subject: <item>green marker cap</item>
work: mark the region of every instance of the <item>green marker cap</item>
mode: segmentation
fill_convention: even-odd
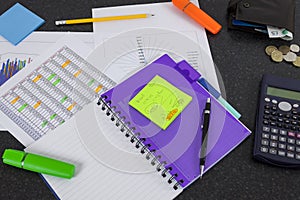
[[[50,158],[17,150],[9,149],[5,149],[3,156],[2,154],[3,163],[28,170],[35,172],[46,174],[63,178],[67,178],[69,179],[73,177],[75,172],[75,165],[71,164]]]

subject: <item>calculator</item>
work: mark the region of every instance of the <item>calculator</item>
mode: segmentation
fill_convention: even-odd
[[[256,124],[254,148],[254,158],[264,162],[282,167],[299,168],[300,166],[300,80],[297,80],[269,75],[264,75],[261,84],[261,88],[258,108],[256,118]]]

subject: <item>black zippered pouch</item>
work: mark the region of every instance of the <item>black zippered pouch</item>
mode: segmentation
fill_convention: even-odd
[[[295,0],[230,0],[228,5],[229,27],[231,29],[235,29],[247,31],[252,32],[258,32],[255,29],[256,26],[264,25],[267,26],[267,25],[286,29],[293,33],[295,28]],[[236,22],[245,22],[251,26],[236,25],[235,21]]]

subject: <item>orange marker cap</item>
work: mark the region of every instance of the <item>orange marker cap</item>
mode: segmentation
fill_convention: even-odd
[[[206,13],[191,2],[188,0],[172,0],[173,4],[178,8],[184,12],[202,26],[212,33],[215,34],[219,32],[221,30],[222,26],[207,14]]]

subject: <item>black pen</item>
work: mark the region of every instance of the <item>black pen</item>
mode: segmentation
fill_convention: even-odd
[[[209,126],[210,118],[211,104],[211,100],[212,99],[208,98],[207,99],[204,110],[203,111],[203,123],[201,127],[202,127],[202,142],[200,156],[200,177],[201,179],[204,171],[206,157],[207,145],[207,137]]]

